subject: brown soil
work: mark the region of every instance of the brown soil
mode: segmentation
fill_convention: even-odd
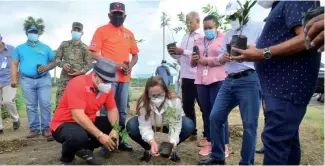
[[[26,119],[22,119],[21,128],[17,131],[13,131],[11,127],[12,127],[10,120],[6,119],[5,122],[5,134],[0,137],[0,164],[11,165],[23,165],[36,164],[40,165],[47,164],[60,164],[59,157],[60,159],[61,144],[54,142],[47,142],[42,136],[32,139],[25,139],[28,131],[28,124]],[[301,165],[323,165],[324,162],[323,145],[317,133],[313,127],[304,122],[303,123],[300,129],[302,153]],[[173,165],[174,163],[165,158],[159,157],[152,158],[152,160],[148,163],[141,163],[139,159],[141,158],[143,151],[140,146],[136,145],[133,141],[129,140],[129,141],[134,147],[134,152],[114,152],[108,159],[100,158],[103,164],[124,165],[146,164],[153,165],[151,164],[160,165]],[[237,165],[240,159],[240,154],[242,130],[240,115],[238,110],[234,109],[229,117],[230,139],[230,144],[229,146],[231,153],[227,160],[227,164],[235,164]],[[196,142],[185,142],[179,146],[178,150],[181,160],[181,165],[196,165],[199,160],[206,158],[199,155],[198,153],[201,148],[198,147]],[[260,136],[264,123],[262,110],[261,112],[258,133],[258,147],[261,145]],[[259,154],[255,154],[255,164],[259,165],[262,164],[263,155]],[[201,114],[197,110],[198,128],[201,132],[202,130]],[[135,103],[132,101],[131,106],[130,114],[134,114],[133,111],[135,107]],[[77,158],[77,164],[85,164],[87,163]],[[163,133],[157,136],[160,137],[159,141],[164,141]],[[96,156],[100,156],[98,149],[94,152]]]

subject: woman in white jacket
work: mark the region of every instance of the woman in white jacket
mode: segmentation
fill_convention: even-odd
[[[181,101],[177,94],[169,91],[168,88],[160,76],[153,76],[147,80],[144,93],[141,96],[138,101],[136,110],[138,116],[131,118],[127,123],[126,127],[130,137],[145,149],[144,156],[140,159],[143,161],[150,161],[152,155],[158,157],[159,153],[158,145],[155,139],[155,132],[159,132],[168,133],[168,142],[174,145],[174,147],[170,157],[171,161],[179,162],[180,160],[176,152],[177,148],[177,145],[186,140],[190,136],[194,129],[194,124],[192,120],[184,116],[185,115],[183,110]]]

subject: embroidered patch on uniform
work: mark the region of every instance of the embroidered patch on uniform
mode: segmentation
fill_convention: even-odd
[[[129,35],[125,33],[124,36],[127,40],[128,39],[131,37]]]
[[[96,47],[96,43],[95,42],[91,42],[90,46],[92,47]]]

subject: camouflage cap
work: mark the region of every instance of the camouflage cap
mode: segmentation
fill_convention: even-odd
[[[77,28],[79,28],[82,32],[83,28],[83,24],[82,24],[78,22],[74,22],[72,25],[72,29]]]

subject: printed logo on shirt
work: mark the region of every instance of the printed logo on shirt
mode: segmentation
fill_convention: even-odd
[[[90,46],[92,47],[96,47],[96,43],[95,42],[91,42]]]
[[[129,35],[125,33],[124,36],[126,39],[130,39],[130,36]]]

